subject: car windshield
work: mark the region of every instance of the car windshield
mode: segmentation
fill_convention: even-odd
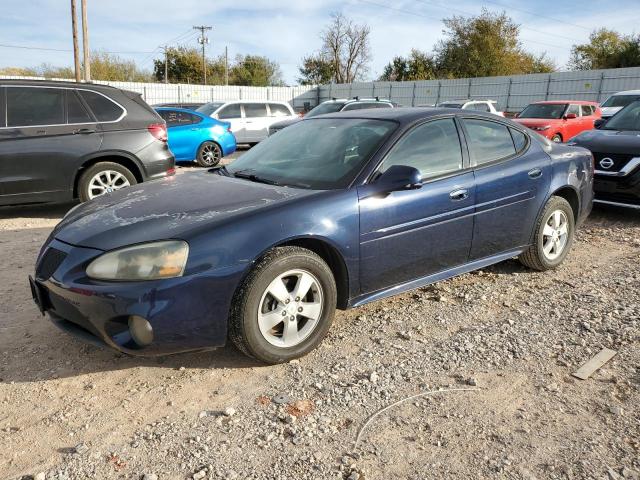
[[[438,107],[447,108],[454,108],[461,109],[464,105],[464,103],[446,102],[448,103],[441,103],[437,105]]]
[[[558,104],[529,104],[518,116],[518,118],[543,119],[559,119],[563,116],[568,104],[560,103]]]
[[[612,130],[640,131],[640,101],[637,101],[629,105],[612,117],[606,123],[601,129]]]
[[[201,113],[204,115],[209,116],[224,104],[223,102],[212,102],[201,106],[200,107],[196,109],[196,111]]]
[[[635,101],[640,100],[640,95],[615,95],[608,98],[601,106],[604,107],[624,107]]]
[[[345,106],[345,102],[333,102],[329,101],[331,102],[326,102],[319,105],[314,108],[308,112],[304,117],[309,118],[319,115],[338,112]]]
[[[346,188],[353,180],[373,154],[397,127],[397,122],[365,119],[332,118],[320,119],[302,121],[287,128],[261,142],[231,164],[225,171],[231,175],[267,183],[317,190],[326,190]]]

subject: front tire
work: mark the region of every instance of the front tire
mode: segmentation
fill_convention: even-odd
[[[117,163],[111,162],[99,162],[92,166],[83,172],[78,182],[78,195],[81,202],[85,202],[92,199],[138,183],[133,173],[125,167]]]
[[[197,164],[202,167],[213,167],[217,165],[222,157],[222,151],[220,147],[217,143],[209,141],[205,141],[199,148],[197,153],[196,160]]]
[[[561,135],[560,134],[556,134],[552,136],[550,140],[555,143],[562,143],[563,141],[563,139]]]
[[[329,330],[335,313],[337,297],[335,281],[331,270],[321,257],[309,250],[298,247],[278,247],[267,253],[256,265],[235,294],[230,314],[229,337],[241,351],[265,363],[274,364],[285,362],[305,355],[317,347]]]
[[[526,266],[536,270],[543,271],[556,268],[563,262],[568,254],[574,239],[575,223],[573,210],[570,204],[562,197],[553,196],[547,203],[537,221],[534,242],[519,258],[520,262]]]

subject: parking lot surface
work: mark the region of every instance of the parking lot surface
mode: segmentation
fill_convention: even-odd
[[[233,348],[153,359],[132,358],[83,343],[56,329],[33,305],[26,278],[32,272],[37,252],[54,226],[72,205],[0,208],[0,295],[0,479],[45,473],[45,479],[96,479],[185,478],[317,479],[462,478],[634,478],[640,470],[640,213],[624,210],[597,208],[579,233],[569,259],[558,271],[534,273],[513,260],[354,310],[339,313],[326,341],[309,356],[285,365],[264,366],[244,357]],[[604,347],[618,351],[617,356],[584,382],[569,375]],[[353,446],[359,430],[370,415],[401,399],[442,388],[465,391],[444,391],[402,403],[375,417]]]

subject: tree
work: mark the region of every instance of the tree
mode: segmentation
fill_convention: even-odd
[[[0,75],[7,76],[38,76],[38,72],[33,68],[15,67],[5,67],[0,69]]]
[[[623,35],[615,31],[602,28],[591,33],[588,43],[576,45],[573,45],[570,59],[568,64],[569,68],[577,70],[584,70],[629,67],[640,66],[640,35],[636,36],[630,35]]]
[[[129,60],[125,60],[117,56],[103,52],[92,52],[90,59],[91,75],[93,79],[100,80],[120,81],[141,82],[151,81],[151,75],[147,72],[139,70],[134,61]]]
[[[362,79],[368,70],[368,65],[371,59],[369,40],[370,30],[367,25],[358,25],[340,13],[332,13],[332,23],[321,34],[322,45],[320,53],[322,59],[326,61],[331,66],[333,79],[338,83],[350,83]]]
[[[280,86],[284,84],[281,71],[279,65],[266,57],[253,55],[236,55],[235,63],[230,69],[230,74],[229,83],[233,85],[254,86]]]
[[[379,79],[381,81],[412,81],[433,79],[436,78],[436,70],[434,58],[429,54],[416,49],[412,49],[410,54],[407,58],[400,56],[395,57],[391,62],[384,67],[383,73]]]
[[[543,54],[537,56],[523,50],[519,37],[519,26],[503,12],[499,14],[483,9],[479,16],[471,17],[454,16],[443,20],[445,27],[444,34],[446,38],[438,43],[435,48],[435,59],[439,75],[452,78],[497,76],[519,74],[550,72],[555,71],[555,65]]]
[[[332,67],[332,63],[325,59],[319,54],[314,54],[303,58],[303,65],[299,68],[300,76],[297,80],[303,85],[317,85],[329,83],[334,79],[334,71]]]
[[[171,82],[180,83],[187,83],[198,82],[202,77],[202,58],[200,52],[195,48],[181,46],[176,47],[169,47],[167,50],[167,63],[168,77]],[[159,81],[164,81],[165,71],[165,57],[154,60],[154,78]]]

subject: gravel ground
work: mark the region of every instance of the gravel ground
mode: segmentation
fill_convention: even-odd
[[[26,280],[42,242],[70,205],[0,209],[0,248],[3,268],[0,272],[0,466],[1,479],[294,479],[417,479],[468,478],[639,479],[640,466],[640,212],[598,208],[579,233],[569,260],[557,272],[530,272],[514,260],[340,314],[323,346],[303,359],[279,366],[264,366],[244,357],[231,347],[212,352],[187,354],[157,359],[138,359],[84,344],[55,329],[33,306]],[[575,379],[569,374],[604,347],[619,351],[617,356],[585,382]],[[402,399],[409,399],[374,417],[354,444],[359,431],[373,413]]]

